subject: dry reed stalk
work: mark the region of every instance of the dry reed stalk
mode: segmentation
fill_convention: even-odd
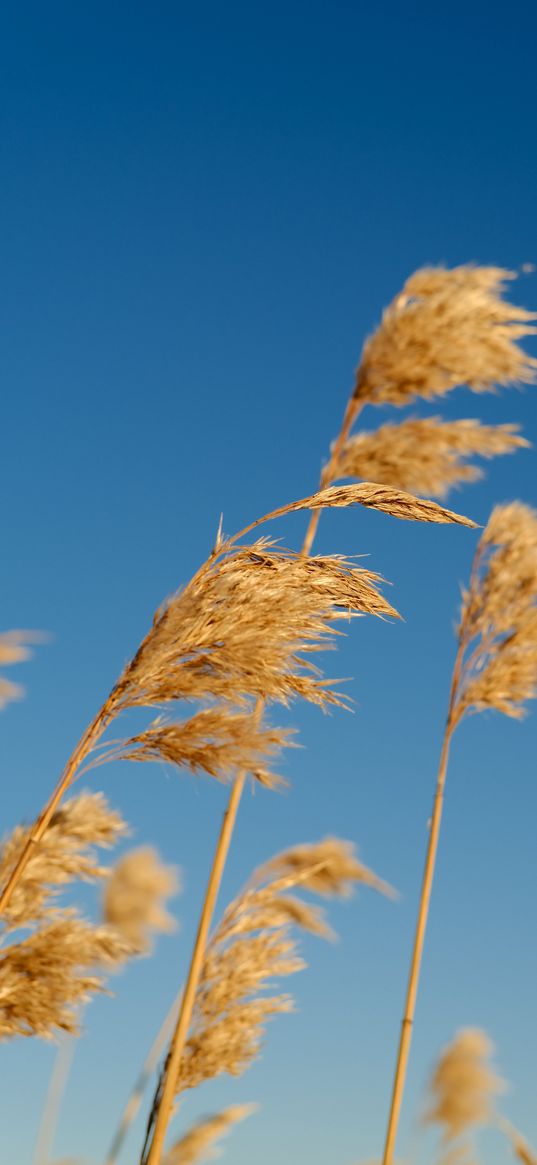
[[[352,844],[332,837],[317,844],[297,847],[280,855],[257,870],[245,889],[227,909],[207,948],[194,994],[191,1018],[180,1055],[171,1047],[165,1072],[155,1099],[155,1131],[145,1160],[150,1161],[159,1119],[166,1110],[163,1098],[166,1088],[171,1092],[172,1104],[178,1094],[224,1072],[239,1076],[258,1055],[265,1024],[272,1015],[290,1010],[293,1001],[286,995],[267,997],[261,994],[275,978],[301,970],[305,964],[298,956],[291,928],[296,926],[324,937],[331,935],[322,912],[288,892],[297,887],[316,895],[345,897],[357,883],[392,895],[392,890],[357,859]]]
[[[116,1165],[118,1159],[129,1130],[137,1116],[146,1088],[171,1037],[175,1026],[181,1002],[182,992],[178,993],[147,1055],[141,1070],[136,1080],[112,1140],[106,1159],[105,1165]]]
[[[237,541],[262,522],[302,509],[360,504],[412,520],[452,522],[473,525],[469,520],[426,501],[367,483],[325,491],[273,511],[225,541],[220,539],[209,557],[185,589],[156,612],[152,628],[73,751],[50,798],[31,827],[0,896],[0,914],[4,914],[32,853],[42,840],[63,797],[94,750],[108,725],[125,709],[140,706],[152,707],[178,699],[217,699],[242,705],[260,696],[278,700],[300,695],[322,704],[331,697],[322,694],[322,682],[311,678],[312,667],[300,662],[307,674],[291,674],[296,645],[308,640],[305,650],[313,651],[316,632],[323,639],[328,620],[341,609],[393,615],[394,611],[374,586],[379,577],[334,559],[314,559],[306,571],[301,571],[298,556],[272,554],[265,539],[250,548],[236,548]],[[273,652],[258,653],[260,634],[265,638],[271,632]],[[279,598],[282,606],[268,618],[267,605]],[[219,631],[234,631],[231,646],[217,635]],[[301,605],[306,612],[305,627],[299,619]],[[293,603],[290,584],[294,578]]]
[[[462,267],[448,273],[442,269],[417,272],[384,317],[378,332],[365,346],[352,397],[346,407],[342,427],[334,445],[330,459],[321,476],[321,487],[326,487],[339,476],[340,457],[360,411],[366,403],[406,403],[415,395],[429,397],[463,382],[476,391],[502,383],[534,380],[537,363],[522,351],[515,341],[533,330],[528,324],[533,315],[504,303],[500,296],[504,283],[512,274],[498,269]],[[440,508],[433,512],[430,501],[420,510],[417,499],[377,484],[365,483],[359,494],[352,494],[342,487],[323,489],[319,494],[269,516],[276,517],[308,504],[311,512],[301,554],[310,555],[322,505],[348,505],[351,498],[399,517],[422,520],[451,521],[460,519]],[[246,776],[245,771],[237,776],[230,802],[231,825],[226,822],[217,845],[215,866],[210,876],[208,894],[211,900],[221,878],[220,845],[227,849]],[[194,980],[201,969],[200,949],[207,940],[210,915],[204,907],[193,954]],[[180,1018],[171,1046],[184,1045],[188,1023]],[[161,1132],[159,1146],[151,1148],[149,1165],[158,1165],[163,1137]],[[183,1008],[192,1007],[193,993],[186,991]],[[171,1095],[168,1089],[166,1106],[171,1109]],[[445,364],[450,348],[452,358]],[[256,527],[254,522],[243,534]],[[489,448],[494,441],[489,434]],[[496,445],[503,439],[496,435]]]
[[[537,696],[537,512],[518,502],[494,508],[480,541],[474,559],[469,588],[464,594],[458,634],[458,645],[450,692],[448,711],[432,812],[422,886],[394,1079],[383,1160],[383,1165],[391,1165],[406,1074],[424,941],[436,860],[450,745],[453,733],[464,716],[490,707],[518,719],[523,715],[526,701]]]
[[[257,1105],[249,1105],[234,1105],[213,1116],[201,1120],[189,1130],[181,1140],[176,1143],[166,1155],[164,1165],[195,1165],[199,1162],[215,1158],[220,1154],[214,1149],[215,1142],[227,1134],[236,1123],[245,1119],[257,1110]]]
[[[147,1160],[148,1165],[155,1165],[160,1161],[166,1128],[171,1114],[174,1088],[173,1081],[179,1070],[194,1006],[196,992],[202,971],[204,955],[212,917],[247,772],[243,769],[235,778],[218,840],[184,991],[183,1003],[172,1040]],[[271,513],[271,518],[305,508],[359,504],[376,508],[400,518],[415,520],[471,523],[431,502],[422,503],[409,495],[369,483],[357,486],[331,488]],[[323,574],[319,572],[320,559],[308,559],[303,555],[293,557],[293,578],[295,571],[324,586]],[[393,612],[381,612],[377,591],[372,602],[368,578],[368,595],[361,598],[362,610],[376,614]],[[264,680],[263,689],[259,691],[256,715],[260,717],[262,710],[261,700],[270,693]],[[287,590],[284,610],[288,607],[292,593]],[[257,523],[240,532],[237,538],[247,534]],[[347,599],[339,605],[348,609],[353,607]],[[227,543],[228,550],[233,547],[234,539]],[[299,694],[304,695],[302,680]],[[266,634],[262,642],[266,651]],[[273,606],[271,602],[271,621],[273,617]]]
[[[514,1154],[518,1161],[523,1165],[537,1165],[537,1154],[522,1135],[511,1123],[500,1117],[496,1123],[506,1136],[509,1141]]]
[[[495,1116],[495,1096],[504,1089],[504,1083],[492,1070],[489,1062],[494,1049],[489,1037],[482,1030],[469,1028],[460,1031],[450,1045],[444,1050],[435,1067],[429,1083],[430,1103],[423,1118],[424,1122],[438,1124],[442,1129],[440,1162],[444,1165],[462,1153],[466,1155],[472,1149],[466,1139],[477,1126],[492,1122]]]

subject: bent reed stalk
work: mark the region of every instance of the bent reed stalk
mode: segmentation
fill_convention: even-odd
[[[515,718],[523,717],[525,701],[537,697],[537,512],[519,502],[495,506],[479,542],[474,558],[468,590],[464,592],[458,634],[458,646],[451,685],[447,719],[436,786],[400,1039],[398,1050],[382,1165],[392,1164],[408,1061],[426,927],[435,868],[451,739],[456,728],[466,714],[493,709]]]
[[[174,1103],[176,1081],[185,1047],[194,1007],[196,993],[201,977],[211,924],[237,816],[248,773],[245,769],[237,775],[232,786],[216,847],[193,950],[181,1004],[163,1075],[158,1082],[152,1110],[144,1148],[142,1152],[141,1165],[160,1165],[166,1134]],[[352,397],[346,408],[341,429],[327,469],[330,473],[329,479],[325,471],[321,476],[320,484],[321,488],[335,479],[337,475],[337,459],[361,407],[360,403]],[[306,557],[310,554],[320,518],[321,508],[312,509],[300,554]],[[264,703],[259,699],[256,714],[261,715]],[[153,1133],[146,1153],[145,1148],[151,1134],[151,1122],[154,1118]]]

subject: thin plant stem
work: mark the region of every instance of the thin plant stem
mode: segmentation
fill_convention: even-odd
[[[63,1033],[61,1041],[57,1050],[54,1067],[52,1072],[34,1153],[34,1165],[49,1165],[56,1131],[61,1104],[68,1078],[75,1048],[75,1037],[69,1033]]]
[[[191,1020],[197,988],[200,980],[211,922],[230,844],[238,809],[247,775],[244,771],[234,781],[223,820],[203,905],[181,1007],[169,1051],[158,1110],[156,1114],[152,1140],[147,1157],[147,1165],[155,1165],[159,1162],[174,1100],[177,1078]]]
[[[179,1015],[170,1046],[163,1077],[159,1083],[160,1094],[156,1105],[152,1138],[147,1153],[142,1149],[141,1165],[160,1165],[166,1131],[171,1117],[178,1075],[192,1017],[197,989],[200,981],[213,914],[235,823],[247,775],[245,771],[238,775],[233,784],[218,841],[204,901]],[[361,403],[352,396],[346,408],[341,429],[333,448],[330,460],[321,476],[321,486],[328,485],[337,475],[337,461],[352,426],[361,408]],[[301,552],[305,557],[310,554],[319,521],[320,511],[313,510],[311,515]],[[242,530],[235,540],[255,527],[257,522]],[[258,716],[263,712],[263,701],[259,700],[257,706]],[[279,510],[264,517],[261,521],[278,516]]]
[[[447,718],[437,776],[421,891],[403,1016],[394,1077],[382,1165],[392,1165],[395,1144],[406,1077],[425,936],[437,855],[451,740],[456,726],[455,703],[461,672],[465,643],[461,635],[459,643],[452,679]]]
[[[129,1098],[107,1154],[105,1165],[116,1165],[119,1156],[129,1129],[132,1125],[138,1113],[146,1087],[171,1037],[177,1018],[182,996],[182,990],[176,997],[162,1024],[142,1067]]]

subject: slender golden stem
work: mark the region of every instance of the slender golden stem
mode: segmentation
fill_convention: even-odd
[[[194,1005],[196,992],[202,971],[209,931],[241,797],[247,775],[245,771],[237,777],[232,787],[229,801],[224,816],[202,910],[180,1011],[170,1047],[159,1107],[156,1116],[152,1140],[147,1159],[147,1165],[156,1165],[160,1160],[164,1140],[173,1104],[180,1063],[186,1042]]]
[[[146,1087],[168,1042],[172,1035],[181,1003],[182,995],[182,990],[177,996],[168,1012],[148,1054],[131,1093],[107,1154],[105,1165],[116,1165],[128,1131],[136,1117],[140,1107]]]
[[[195,998],[203,967],[210,927],[233,830],[247,775],[244,771],[236,779],[233,785],[218,841],[203,906],[180,1011],[167,1059],[155,1116],[152,1137],[147,1155],[142,1152],[142,1165],[160,1165],[163,1144],[171,1114],[181,1060],[187,1040],[195,1002]],[[335,442],[330,461],[321,476],[321,484],[326,485],[337,476],[337,460],[346,439],[361,407],[360,402],[353,397],[347,404],[340,433]],[[302,555],[309,556],[318,524],[320,511],[312,511],[302,550]],[[235,536],[235,540],[260,523],[256,522]],[[258,715],[262,712],[263,702],[259,701],[257,707]],[[276,510],[269,518],[279,515]]]
[[[421,891],[405,1003],[396,1063],[382,1165],[391,1165],[394,1151],[408,1062],[425,935],[437,854],[451,739],[457,722],[454,713],[455,704],[461,671],[464,648],[464,643],[461,636],[459,644],[452,680],[447,719],[437,777]]]
[[[67,1082],[74,1053],[76,1041],[72,1034],[64,1032],[57,1050],[55,1062],[50,1081],[35,1149],[34,1156],[34,1165],[49,1165],[63,1096]]]
[[[0,896],[0,915],[7,906],[18,883],[36,847],[43,836],[60,802],[71,783],[78,768],[102,734],[111,715],[109,702],[108,700],[84,733],[69,759],[62,774],[49,800],[33,824],[25,844],[6,884]]]
[[[351,397],[346,408],[341,429],[334,445],[330,459],[321,476],[321,487],[327,486],[337,478],[337,466],[340,455],[352,427],[361,409],[362,405],[355,397]],[[302,553],[305,557],[310,554],[312,545],[316,534],[321,514],[321,509],[314,509],[311,513],[302,548]]]

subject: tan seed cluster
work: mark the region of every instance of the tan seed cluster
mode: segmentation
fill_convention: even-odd
[[[105,923],[120,935],[123,941],[132,953],[145,954],[150,950],[152,933],[169,933],[176,928],[175,919],[167,912],[165,905],[167,898],[177,893],[179,889],[177,869],[162,864],[156,851],[150,847],[141,847],[129,852],[116,863],[106,883],[103,898],[103,918]]]
[[[385,311],[379,328],[365,343],[356,380],[355,399],[361,403],[406,405],[419,396],[428,399],[443,395],[457,386],[465,384],[474,392],[491,391],[495,386],[535,381],[537,361],[522,350],[517,341],[536,330],[531,322],[537,315],[511,304],[502,297],[507,283],[515,274],[500,268],[465,265],[450,269],[440,267],[419,269],[407,281],[402,291]]]
[[[470,1132],[477,1126],[488,1123],[495,1114],[495,1096],[502,1091],[503,1083],[490,1067],[490,1059],[493,1052],[493,1046],[487,1035],[480,1029],[462,1029],[443,1052],[433,1072],[429,1087],[430,1095],[430,1104],[424,1118],[426,1122],[441,1125],[442,1141],[448,1150],[452,1148],[452,1143]]]
[[[28,660],[32,654],[28,645],[39,641],[40,637],[33,632],[18,630],[0,633],[0,667],[10,666]],[[21,697],[24,693],[24,688],[0,675],[0,709],[4,708],[8,703]]]
[[[464,595],[459,634],[460,647],[463,651],[463,666],[456,694],[454,713],[455,723],[467,712],[493,708],[513,717],[523,716],[525,702],[537,695],[537,512],[519,501],[495,507],[478,546],[468,590]]]
[[[340,897],[348,894],[353,884],[367,884],[384,892],[388,888],[357,860],[350,843],[331,838],[315,845],[298,847],[278,856],[257,871],[248,886],[228,908],[210,943],[196,1000],[192,1026],[179,1074],[176,1092],[182,1092],[224,1072],[239,1076],[259,1054],[266,1023],[272,1016],[292,1009],[292,999],[287,995],[267,996],[263,994],[274,981],[303,969],[305,964],[299,956],[292,928],[297,927],[328,938],[331,934],[321,911],[288,892],[298,886],[307,891]]]
[[[174,1145],[164,1158],[163,1165],[191,1165],[214,1158],[219,1155],[215,1148],[215,1143],[228,1133],[235,1124],[243,1120],[256,1111],[257,1105],[233,1105],[221,1112],[200,1121],[189,1130],[184,1137]]]
[[[476,420],[465,419],[452,422],[444,421],[439,417],[420,419],[412,418],[397,424],[386,424],[372,432],[362,432],[350,438],[344,446],[338,459],[338,478],[355,477],[383,483],[388,486],[416,494],[443,498],[456,486],[475,481],[483,476],[481,469],[469,460],[476,456],[488,458],[529,446],[529,442],[519,435],[516,425],[487,426]]]

